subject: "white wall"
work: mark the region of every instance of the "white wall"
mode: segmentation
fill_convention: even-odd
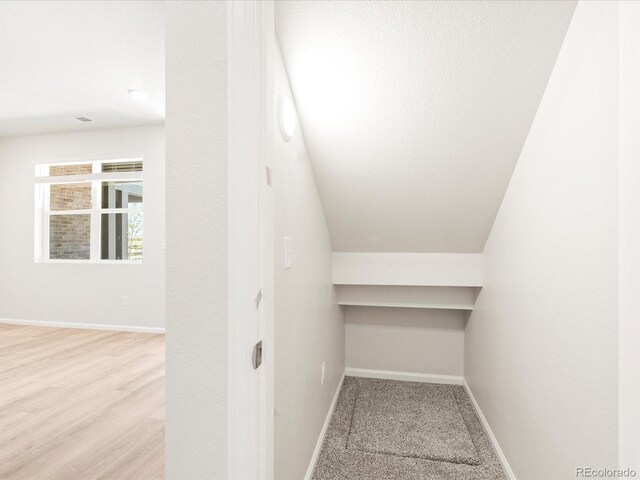
[[[482,286],[482,254],[401,253],[336,252],[335,252],[333,256],[333,284],[386,285],[466,286]]]
[[[484,286],[465,331],[465,377],[518,479],[574,479],[576,466],[617,466],[617,404],[618,228],[618,173],[617,3],[613,2],[579,2],[552,75],[484,251]]]
[[[294,137],[286,144],[276,129],[273,185],[275,192],[275,344],[276,351],[275,364],[275,479],[302,479],[305,475],[323,424],[344,368],[344,328],[343,317],[332,284],[332,247],[313,173],[300,128],[298,123]],[[278,52],[275,69],[275,103],[280,92],[291,97],[285,70]],[[283,269],[283,239],[286,235],[292,238],[293,256],[291,269]],[[326,361],[326,381],[321,386],[321,363]]]
[[[0,273],[0,318],[15,320],[161,328],[165,325],[165,253],[162,248],[165,232],[164,189],[164,126],[151,126],[46,135],[28,136],[0,139]],[[142,265],[130,265],[34,263],[34,162],[38,160],[66,160],[116,158],[124,158],[139,155],[144,156],[144,226],[145,234],[144,257]],[[122,296],[128,296],[129,306],[122,306]]]
[[[464,335],[465,312],[452,310],[437,310],[406,308],[345,307],[346,346],[346,367],[427,374],[463,376]]]
[[[640,381],[640,321],[640,274],[640,187],[640,118],[640,25],[640,3],[627,1],[620,4],[620,201],[620,256],[619,261],[620,273],[619,374],[620,388],[619,392],[620,462],[621,467],[633,467],[640,471]]]
[[[166,52],[167,258],[167,323],[166,368],[167,372],[166,475],[167,479],[222,479],[227,477],[227,411],[228,359],[227,184],[227,2],[168,1],[165,6],[166,22]]]

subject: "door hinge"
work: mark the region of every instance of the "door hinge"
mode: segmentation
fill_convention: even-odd
[[[263,343],[264,342],[260,341],[259,342],[255,344],[253,351],[252,359],[253,367],[254,369],[258,369],[262,363],[263,347]]]
[[[268,166],[266,166],[266,177],[267,185],[270,186],[272,185],[272,169]]]

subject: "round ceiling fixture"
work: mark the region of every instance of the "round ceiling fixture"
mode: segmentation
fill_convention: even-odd
[[[280,131],[283,138],[286,142],[289,142],[295,133],[296,119],[296,112],[294,106],[287,96],[280,94],[278,101],[278,122]]]
[[[144,100],[148,98],[149,94],[145,91],[137,89],[129,89],[128,92],[131,97],[136,100]]]

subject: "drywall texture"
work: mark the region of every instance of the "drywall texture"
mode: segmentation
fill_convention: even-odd
[[[174,480],[227,478],[227,389],[228,375],[227,294],[228,290],[227,249],[227,2],[192,2],[170,1],[165,3],[166,19],[166,96],[167,112],[166,135],[167,173],[167,332],[166,359],[167,377],[166,478]]]
[[[640,472],[640,386],[640,321],[640,274],[640,209],[640,134],[640,50],[640,2],[625,1],[620,3],[620,162],[620,241],[619,264],[620,271],[619,354],[619,390],[620,466],[634,468]]]
[[[151,126],[96,131],[19,137],[0,139],[0,271],[7,273],[0,276],[0,318],[52,322],[87,323],[131,327],[165,327],[165,253],[162,247],[165,234],[164,187],[164,126]],[[144,260],[141,265],[44,263],[34,263],[34,166],[37,161],[91,160],[126,157],[144,156],[145,222],[145,243]],[[128,306],[122,306],[122,296],[128,296]]]
[[[299,124],[290,143],[285,143],[278,130],[273,133],[276,137],[274,142],[275,156],[273,183],[275,191],[275,326],[275,479],[300,479],[304,477],[317,441],[344,368],[344,328],[343,317],[332,284],[332,248],[310,161]],[[280,94],[291,96],[285,71],[278,51],[276,55],[274,104]],[[283,236],[292,238],[292,268],[283,270]],[[326,378],[321,385],[321,363],[326,361]]]
[[[97,2],[74,0],[43,2],[35,0],[23,0],[18,2],[3,2],[0,18],[0,44],[3,72],[0,78],[0,90],[3,99],[0,111],[0,137],[128,127],[164,123],[164,2],[159,0],[147,1],[133,1],[105,0]],[[129,88],[143,88],[150,95],[144,102],[133,101],[126,93]],[[74,119],[82,115],[95,121],[84,124]],[[46,89],[42,84],[46,78]]]
[[[618,173],[617,2],[579,2],[538,111],[484,251],[484,286],[465,331],[465,377],[518,479],[574,479],[576,466],[616,466],[618,457],[617,329],[618,303]]]
[[[576,1],[501,1],[461,2],[446,1],[396,2],[277,1],[276,6],[276,26],[294,92],[335,250],[343,252],[481,252],[538,106],[574,8]]]
[[[407,308],[395,308],[361,307],[345,307],[346,351],[346,367],[416,373],[463,376],[464,326],[465,312],[449,310],[434,310]]]

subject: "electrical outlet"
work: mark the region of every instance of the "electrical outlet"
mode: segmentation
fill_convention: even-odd
[[[122,299],[122,305],[124,306],[128,306],[129,302],[128,304],[128,296],[123,296]]]
[[[326,362],[323,362],[321,366],[321,385],[323,385],[325,380],[326,368]]]

